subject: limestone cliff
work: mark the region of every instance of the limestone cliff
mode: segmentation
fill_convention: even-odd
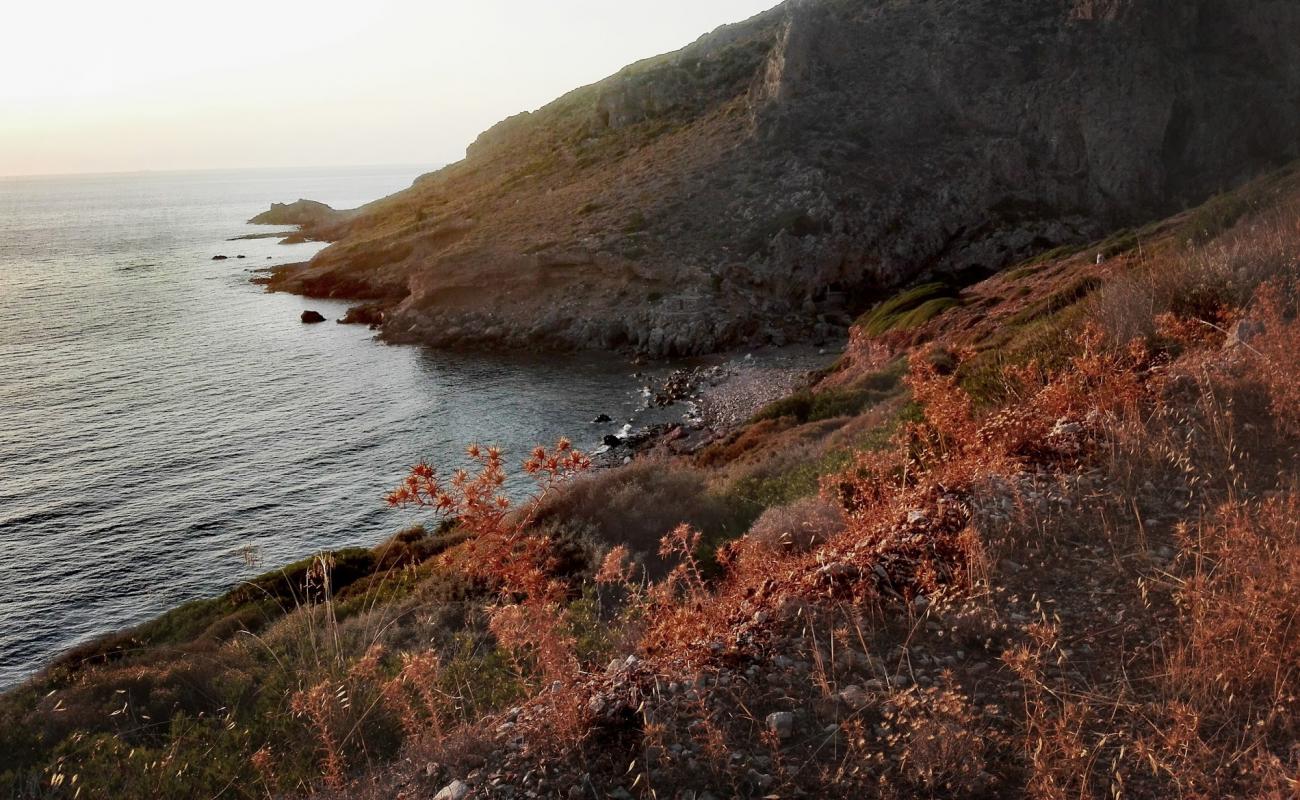
[[[1300,154],[1300,4],[1280,0],[792,0],[747,22],[719,29],[679,52],[652,59],[493,127],[470,146],[465,160],[419,179],[412,188],[362,209],[331,232],[337,242],[311,261],[276,273],[271,288],[380,301],[390,307],[383,329],[390,339],[448,346],[621,347],[657,355],[703,352],[736,343],[831,335],[881,290],[930,274],[977,276],[1057,244],[1077,242],[1175,210]]]

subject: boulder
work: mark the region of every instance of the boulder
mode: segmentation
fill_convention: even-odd
[[[839,700],[852,709],[858,709],[863,707],[868,703],[870,698],[863,688],[855,684],[850,684],[838,693]]]
[[[325,322],[326,318],[318,312],[313,310],[307,310],[302,312],[300,319],[303,324],[316,324]]]
[[[434,800],[463,800],[470,794],[470,787],[462,781],[458,780],[454,780],[442,789],[435,795]]]
[[[767,716],[766,721],[768,729],[780,739],[784,740],[790,738],[793,734],[795,718],[793,712],[773,712]]]

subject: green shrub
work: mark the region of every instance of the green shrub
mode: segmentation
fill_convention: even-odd
[[[1197,245],[1207,243],[1232,227],[1251,210],[1253,198],[1245,191],[1217,195],[1193,211],[1179,231],[1179,240]]]
[[[869,407],[893,395],[900,389],[902,376],[906,369],[906,359],[898,359],[883,370],[871,374],[850,386],[817,391],[803,390],[768,404],[751,418],[751,422],[792,418],[802,424],[857,415]]]
[[[1019,312],[1007,320],[1006,325],[1016,327],[1056,314],[1079,303],[1104,285],[1103,279],[1092,275],[1082,277],[1039,302]]]
[[[568,483],[541,502],[534,515],[538,525],[555,530],[586,536],[599,545],[625,545],[642,559],[653,574],[658,575],[669,566],[657,556],[660,540],[680,524],[688,524],[707,536],[730,538],[738,535],[748,526],[748,520],[741,520],[727,498],[710,492],[705,476],[696,470],[643,458],[620,468],[591,472]]]
[[[878,336],[894,330],[909,330],[924,324],[945,311],[961,304],[951,286],[943,283],[931,283],[918,286],[900,293],[878,305],[858,320],[857,326],[870,336]]]
[[[1074,244],[1067,244],[1056,247],[1030,259],[1008,270],[1007,277],[1016,280],[1022,279],[1035,275],[1054,262],[1067,258],[1081,251],[1081,246]]]
[[[815,456],[786,465],[776,471],[747,476],[735,481],[725,492],[748,509],[751,524],[766,509],[790,504],[816,494],[822,478],[841,471],[853,463],[856,453],[876,451],[887,447],[902,423],[920,421],[920,408],[914,403],[905,403],[887,423],[873,428],[860,437],[850,446],[833,448]]]

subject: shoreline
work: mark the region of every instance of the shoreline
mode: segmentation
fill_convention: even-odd
[[[768,404],[808,385],[817,371],[830,365],[843,353],[843,345],[827,348],[790,344],[784,347],[743,350],[692,359],[693,366],[672,360],[644,363],[637,359],[626,360],[633,377],[640,377],[642,405],[623,417],[611,416],[607,422],[575,419],[569,437],[592,456],[595,470],[615,469],[643,458],[688,456],[728,435]],[[36,667],[33,671],[7,686],[0,686],[0,697],[8,696],[63,669],[76,670],[115,659],[129,650],[119,643],[133,641],[135,633],[192,607],[221,602],[245,587],[278,575],[287,575],[304,562],[323,554],[377,551],[402,531],[395,528],[372,546],[357,542],[268,567],[261,573],[231,582],[224,590],[183,601],[135,624],[108,631],[72,646]],[[532,354],[547,360],[566,359],[566,354],[535,354],[509,353],[512,358],[528,359]],[[614,409],[624,398],[598,398],[592,405]],[[621,439],[619,446],[598,445],[600,439],[616,435]],[[567,354],[568,358],[581,358],[579,354]],[[93,654],[79,659],[81,653]]]
[[[700,365],[675,369],[642,389],[646,409],[680,407],[685,409],[679,420],[654,423],[637,427],[634,420],[624,423],[619,433],[605,435],[606,444],[592,452],[598,466],[611,467],[628,463],[639,456],[660,451],[673,456],[689,455],[726,436],[749,420],[766,406],[808,386],[818,372],[830,367],[844,352],[843,342],[831,347],[820,348],[804,345],[735,351],[713,357],[704,357]],[[612,445],[611,436],[618,438],[621,444]],[[610,420],[604,425],[619,425],[618,421]]]

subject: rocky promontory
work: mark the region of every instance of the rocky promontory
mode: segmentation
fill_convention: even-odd
[[[332,241],[344,235],[347,223],[357,216],[358,210],[337,210],[326,204],[316,201],[300,199],[291,203],[272,203],[269,209],[248,220],[248,224],[294,227],[297,231],[284,234],[278,232],[251,234],[235,238],[240,239],[275,238],[282,236],[285,243],[297,243],[307,241]]]
[[[964,284],[1057,245],[1080,243],[1185,208],[1300,153],[1300,6],[1268,0],[1053,0],[792,0],[745,22],[719,29],[679,52],[641,62],[536,111],[512,117],[482,134],[462,161],[417,180],[412,188],[362,208],[346,221],[310,222],[311,236],[336,242],[308,262],[281,268],[267,281],[272,289],[382,304],[385,338],[451,347],[614,348],[660,356],[705,353],[733,345],[836,338],[855,314],[888,291],[921,278]]]
[[[249,220],[249,224],[294,226],[316,226],[336,222],[347,216],[352,212],[338,211],[326,204],[304,199],[300,199],[292,203],[272,203],[269,210],[257,215]]]

